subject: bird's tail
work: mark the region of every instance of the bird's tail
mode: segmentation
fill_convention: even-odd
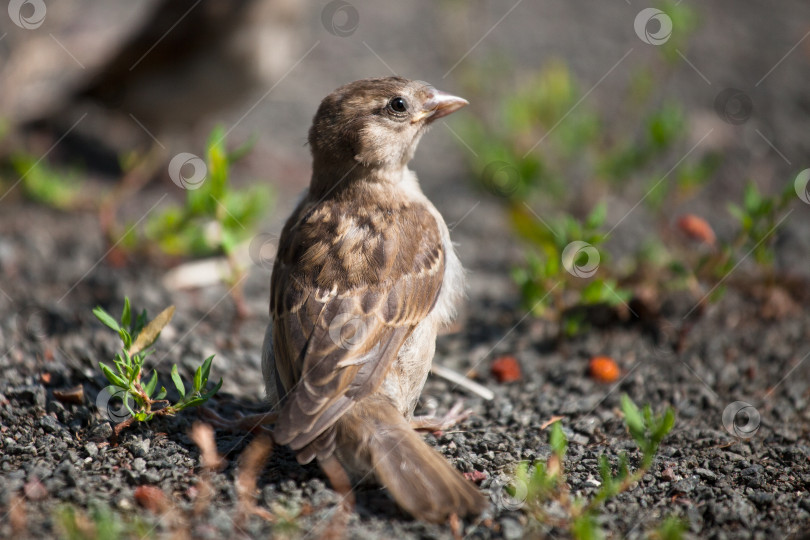
[[[418,519],[440,523],[446,522],[452,513],[461,517],[480,514],[486,503],[485,498],[472,482],[468,481],[414,431],[386,396],[375,394],[362,399],[338,421],[337,428],[339,459],[350,471],[372,470],[380,483],[387,488],[401,507]]]

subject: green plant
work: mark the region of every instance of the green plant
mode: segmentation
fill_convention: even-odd
[[[688,50],[688,43],[691,36],[699,24],[699,17],[695,10],[679,1],[675,0],[663,0],[656,3],[658,8],[667,14],[672,23],[672,27],[677,30],[672,33],[667,41],[659,46],[660,51],[665,60],[671,65],[682,61],[682,56],[679,52]]]
[[[563,318],[563,328],[567,334],[574,334],[582,329],[582,321],[573,315],[566,318],[564,314],[574,305],[608,304],[616,305],[629,299],[630,293],[620,287],[614,279],[599,270],[607,257],[601,248],[605,238],[603,227],[607,207],[602,203],[597,205],[582,222],[567,214],[549,221],[540,221],[526,205],[513,205],[509,211],[514,231],[530,245],[527,255],[527,266],[513,269],[513,277],[520,287],[524,303],[537,316],[543,316],[549,308]]]
[[[769,196],[761,194],[754,182],[749,181],[744,189],[741,204],[729,203],[728,210],[736,222],[737,228],[731,241],[717,241],[709,250],[695,251],[674,248],[664,254],[667,263],[657,265],[667,270],[662,276],[670,276],[688,283],[691,288],[697,291],[702,284],[710,288],[708,296],[709,301],[717,301],[725,294],[726,288],[725,278],[751,255],[753,262],[760,270],[767,282],[773,283],[774,243],[776,229],[786,217],[786,209],[795,199],[795,192],[791,182],[780,194]]]
[[[124,517],[105,504],[97,504],[92,506],[89,512],[85,512],[71,505],[66,504],[58,507],[53,514],[61,537],[67,540],[115,540],[123,538],[142,539],[155,537],[154,527],[150,527],[145,520],[136,515]]]
[[[82,188],[82,184],[76,172],[66,173],[54,170],[41,159],[37,159],[30,155],[22,153],[15,153],[10,156],[11,165],[20,178],[21,185],[26,196],[36,202],[60,209],[65,210],[74,208],[78,201]]]
[[[729,242],[713,239],[697,249],[670,232],[683,203],[696,196],[722,163],[722,156],[710,150],[701,153],[689,138],[690,128],[684,107],[668,93],[666,82],[675,69],[682,68],[690,34],[698,24],[697,13],[684,4],[667,0],[657,4],[677,29],[629,78],[624,98],[610,111],[598,111],[588,105],[587,95],[564,63],[552,60],[536,73],[519,70],[506,95],[501,96],[484,71],[468,71],[463,78],[471,96],[495,104],[479,117],[468,115],[455,120],[472,173],[480,187],[501,199],[514,233],[526,247],[525,262],[512,272],[525,306],[536,316],[559,321],[559,335],[573,335],[588,327],[589,305],[602,304],[616,309],[621,316],[622,307],[640,290],[649,301],[649,293],[685,289],[698,298],[715,301],[723,295],[726,275],[749,255],[766,278],[773,277],[773,233],[794,195],[789,185],[782,195],[763,197],[752,183],[746,188],[742,204],[729,206],[738,226]],[[632,211],[646,212],[646,221],[659,224],[641,232],[633,252],[611,258],[605,241]],[[605,227],[605,206],[594,202],[610,197],[636,203],[611,227]],[[598,266],[587,272],[570,271],[590,263],[595,252]],[[566,257],[566,249],[575,243],[575,258]],[[509,70],[500,66],[501,80],[510,76]]]
[[[771,268],[774,261],[773,242],[775,229],[782,220],[781,217],[789,204],[795,200],[795,192],[793,184],[789,183],[780,194],[769,196],[762,195],[753,181],[749,181],[744,190],[742,205],[729,204],[728,211],[738,221],[740,228],[735,239],[729,246],[733,249],[752,253],[755,261],[759,264]]]
[[[256,234],[256,226],[271,204],[272,193],[267,185],[257,184],[244,188],[236,188],[231,184],[230,166],[250,152],[255,140],[251,140],[231,152],[226,149],[226,134],[222,126],[217,126],[210,134],[206,149],[205,174],[200,185],[186,186],[184,204],[169,206],[148,219],[145,226],[145,239],[155,245],[164,253],[172,256],[197,257],[223,254],[228,259],[229,273],[220,277],[231,287],[229,291],[235,303],[239,316],[246,316],[248,311],[244,301],[241,283],[245,275],[244,264],[237,255],[237,247]],[[133,248],[141,242],[136,235],[130,234],[128,238],[123,238],[122,245]],[[135,227],[129,227],[128,231],[134,231]]]
[[[167,392],[163,385],[158,392],[158,378],[157,371],[153,369],[151,377],[144,383],[142,378],[145,360],[153,352],[150,348],[159,337],[161,330],[171,321],[175,308],[171,306],[163,311],[154,319],[147,323],[147,316],[145,310],[133,318],[129,300],[125,298],[123,310],[119,322],[99,306],[94,309],[93,314],[105,325],[117,332],[123,344],[121,351],[115,355],[112,367],[100,361],[99,367],[115,391],[110,393],[115,395],[121,392],[123,404],[130,414],[129,418],[116,425],[115,430],[116,435],[133,421],[147,421],[158,415],[172,415],[186,408],[203,404],[219,390],[222,384],[222,379],[212,389],[207,389],[209,376],[213,355],[207,358],[197,369],[188,392],[175,364],[172,368],[171,377],[181,398],[174,404],[165,399]],[[158,405],[164,405],[159,408],[152,408]]]
[[[611,266],[604,243],[611,231],[604,226],[606,206],[592,202],[613,195],[631,196],[644,203],[645,208],[655,214],[665,213],[667,205],[696,192],[712,175],[720,160],[711,153],[684,161],[689,130],[683,108],[675,101],[664,96],[667,75],[675,69],[673,58],[681,61],[676,49],[686,47],[685,41],[698,22],[690,7],[666,1],[660,5],[680,31],[659,49],[661,62],[652,57],[650,65],[639,68],[629,80],[625,101],[617,109],[602,113],[590,107],[575,77],[563,62],[551,60],[536,74],[520,70],[520,78],[509,86],[510,92],[501,98],[497,89],[483,80],[488,74],[467,72],[464,78],[470,92],[490,93],[479,98],[500,104],[482,117],[458,117],[459,137],[472,152],[465,153],[480,187],[502,199],[514,232],[527,246],[526,263],[512,271],[526,305],[537,316],[559,320],[561,334],[578,334],[585,326],[585,311],[572,308],[597,304],[615,307],[628,301],[632,295],[628,282],[636,265]],[[600,263],[593,272],[572,272],[570,266],[576,267],[595,249]],[[573,243],[590,246],[577,252],[580,260],[566,260],[565,251]],[[661,163],[677,163],[673,171],[661,170]],[[658,234],[642,244],[663,243]],[[533,210],[538,207],[554,208],[550,212]]]
[[[688,529],[688,524],[681,518],[674,516],[668,516],[663,520],[655,530],[650,533],[650,538],[654,540],[681,540]]]
[[[574,538],[581,539],[603,538],[604,534],[599,526],[598,517],[601,507],[605,501],[633,487],[650,469],[660,444],[674,426],[675,412],[671,407],[659,414],[654,414],[648,405],[640,410],[627,395],[622,395],[621,402],[625,423],[641,454],[639,466],[631,471],[630,460],[625,452],[619,456],[615,475],[610,460],[603,454],[599,459],[599,474],[601,478],[601,487],[589,500],[584,497],[572,497],[566,483],[563,461],[567,450],[567,440],[559,421],[552,424],[549,439],[552,452],[547,461],[530,464],[524,461],[516,468],[513,483],[505,489],[512,498],[521,497],[524,512],[538,523],[552,525],[566,529]],[[553,502],[565,511],[565,518],[554,517],[546,511]],[[667,538],[676,538],[674,525],[666,524]]]
[[[229,171],[230,165],[248,153],[253,145],[251,141],[229,153],[226,148],[225,133],[222,126],[218,126],[211,132],[207,145],[205,165],[207,174],[201,184],[185,191],[184,205],[173,205],[148,218],[145,229],[146,238],[156,243],[164,253],[177,256],[206,256],[218,254],[233,255],[237,245],[254,234],[254,229],[271,202],[271,194],[267,186],[258,184],[240,190],[232,185]]]

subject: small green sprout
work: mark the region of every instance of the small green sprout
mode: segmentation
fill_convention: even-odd
[[[770,197],[761,194],[754,182],[749,182],[744,189],[742,205],[728,204],[728,211],[738,221],[740,229],[732,247],[751,252],[756,262],[769,268],[773,263],[775,255],[773,249],[774,232],[782,220],[777,218],[783,215],[786,207],[796,199],[793,183],[788,183],[782,193]]]
[[[571,308],[578,306],[601,304],[616,306],[629,300],[631,293],[620,286],[617,281],[599,270],[607,260],[607,254],[601,249],[606,237],[603,228],[607,208],[603,203],[595,206],[591,212],[581,221],[567,214],[558,219],[541,222],[526,205],[515,205],[511,211],[513,229],[533,247],[527,253],[527,266],[514,269],[513,277],[520,287],[525,305],[537,316],[544,316],[549,311],[558,315],[563,333],[570,336],[579,333],[584,329],[584,323]]]
[[[40,159],[27,154],[18,153],[12,155],[10,159],[15,172],[20,175],[21,185],[26,196],[30,199],[44,205],[63,210],[69,210],[75,208],[79,200],[82,188],[82,183],[75,172],[66,174],[52,168]]]
[[[650,533],[650,538],[654,540],[680,540],[684,537],[684,533],[688,530],[688,524],[682,519],[676,516],[670,515],[663,520],[655,530]]]
[[[523,510],[539,524],[552,525],[566,529],[575,539],[584,540],[604,538],[604,534],[599,525],[598,516],[602,504],[609,499],[632,488],[650,469],[661,442],[672,429],[675,421],[675,412],[670,406],[663,413],[655,414],[648,405],[640,410],[626,394],[620,399],[626,425],[642,455],[639,467],[631,472],[630,461],[626,453],[620,455],[616,475],[612,470],[610,462],[604,455],[599,458],[599,474],[601,478],[601,486],[597,493],[589,500],[582,497],[571,497],[565,478],[563,462],[567,449],[567,439],[559,421],[552,423],[549,438],[552,454],[546,462],[538,461],[531,465],[524,461],[517,466],[512,484],[504,489],[513,498],[519,494],[524,503]],[[667,519],[658,530],[661,538],[678,538],[678,522]],[[566,518],[553,517],[546,511],[549,504],[555,501],[566,513]]]
[[[226,132],[222,126],[217,126],[210,134],[206,150],[205,173],[199,184],[192,189],[185,189],[185,202],[181,205],[172,205],[148,218],[144,230],[146,239],[170,256],[193,257],[205,257],[215,255],[224,255],[228,262],[228,273],[221,278],[230,288],[229,292],[233,299],[239,316],[244,318],[248,313],[241,284],[246,275],[246,269],[236,254],[239,246],[255,235],[260,220],[266,213],[272,202],[272,192],[266,184],[261,183],[241,188],[234,187],[230,172],[231,165],[249,153],[256,139],[251,140],[230,152],[226,148]]]
[[[175,256],[207,256],[221,254],[232,257],[238,244],[255,234],[255,229],[271,202],[273,196],[266,185],[259,184],[244,188],[233,187],[229,166],[243,157],[251,150],[254,139],[229,153],[226,147],[225,130],[219,125],[210,134],[206,150],[205,169],[206,173],[199,186],[186,190],[184,204],[170,206],[148,218],[145,229],[147,239],[154,241],[163,253]]]
[[[208,357],[197,369],[192,382],[188,388],[180,376],[176,365],[172,367],[171,378],[181,398],[174,404],[165,399],[167,392],[164,386],[159,386],[157,371],[153,369],[151,376],[145,383],[143,377],[145,360],[153,352],[150,348],[157,340],[162,329],[170,322],[175,310],[174,306],[165,309],[154,319],[147,323],[147,315],[145,310],[134,317],[130,305],[129,298],[125,298],[123,311],[119,322],[99,306],[94,309],[93,314],[105,325],[118,333],[123,345],[121,351],[116,353],[112,367],[102,362],[99,363],[100,369],[113,387],[112,395],[122,395],[122,401],[131,416],[114,427],[116,435],[124,428],[134,421],[146,422],[157,415],[172,415],[187,408],[200,405],[216,394],[222,384],[222,379],[213,388],[207,389],[208,381],[213,355]]]
[[[69,504],[59,506],[53,513],[60,538],[67,540],[102,540],[125,539],[138,539],[143,540],[157,536],[153,527],[144,519],[137,515],[124,516],[112,509],[106,503],[91,504],[90,510],[86,511]]]

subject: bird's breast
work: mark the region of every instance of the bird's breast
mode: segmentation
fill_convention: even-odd
[[[411,419],[432,364],[438,330],[452,322],[456,317],[458,305],[464,294],[465,286],[463,267],[455,252],[446,223],[440,213],[419,189],[415,175],[408,170],[408,174],[400,185],[400,189],[415,203],[424,205],[435,219],[439,230],[444,256],[444,272],[441,290],[433,308],[426,318],[418,324],[411,335],[401,348],[397,358],[381,386],[380,391],[390,396],[406,418]]]

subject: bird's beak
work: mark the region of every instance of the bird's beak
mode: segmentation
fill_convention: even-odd
[[[424,120],[431,122],[448,115],[470,103],[467,100],[435,89],[431,89],[428,98],[425,102],[421,111],[414,115],[411,123],[415,123]]]

